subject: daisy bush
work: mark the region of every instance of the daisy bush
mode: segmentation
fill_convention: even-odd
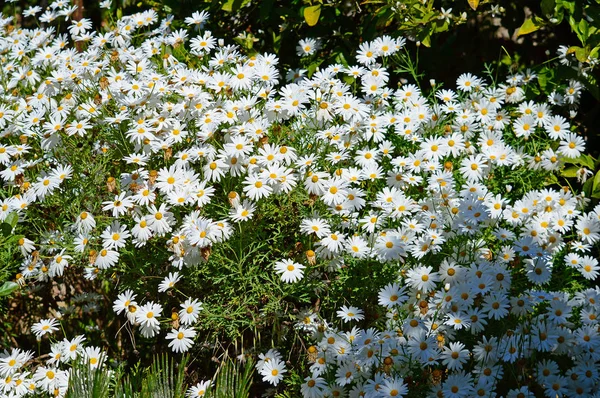
[[[575,81],[558,82],[550,98],[536,96],[536,73],[529,71],[498,80],[467,73],[457,76],[456,87],[420,86],[394,72],[409,60],[405,39],[385,36],[358,46],[355,63],[322,67],[309,76],[281,70],[275,54],[247,54],[202,28],[209,15],[197,13],[179,30],[150,10],[123,17],[102,32],[93,31],[89,20],[71,21],[72,5],[62,1],[45,11],[32,9],[27,16],[47,25],[33,29],[19,28],[11,16],[0,19],[2,70],[0,77],[0,218],[6,257],[14,266],[13,340],[0,357],[1,397],[66,396],[73,363],[83,362],[94,368],[130,367],[154,353],[194,354],[201,365],[188,364],[189,396],[203,396],[211,387],[210,361],[224,356],[256,357],[256,380],[273,395],[286,389],[304,397],[354,397],[593,396],[598,389],[600,291],[594,284],[600,271],[596,244],[600,238],[600,207],[580,192],[595,167],[573,122],[583,88]],[[297,45],[299,54],[311,55],[320,44],[306,39]],[[566,180],[565,169],[577,170]]]

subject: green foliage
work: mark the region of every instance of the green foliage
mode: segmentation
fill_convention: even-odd
[[[297,354],[297,334],[290,326],[295,314],[308,308],[323,309],[319,314],[331,322],[339,322],[332,310],[349,303],[366,303],[364,326],[376,323],[381,314],[376,307],[378,289],[395,278],[403,267],[401,263],[382,265],[374,261],[349,260],[340,270],[325,270],[318,262],[307,267],[305,280],[298,286],[283,284],[272,270],[273,260],[286,257],[301,260],[315,243],[298,233],[299,223],[320,205],[297,189],[287,195],[260,201],[254,221],[240,224],[233,238],[205,253],[207,262],[201,267],[183,271],[185,278],[165,300],[175,311],[187,292],[194,292],[204,305],[201,337],[213,351],[232,351],[234,343],[240,341],[256,350],[275,344]],[[250,54],[267,49],[278,53],[284,66],[297,65],[293,42],[304,37],[327,37],[319,54],[300,61],[311,75],[322,65],[334,62],[346,65],[353,51],[346,43],[364,41],[386,32],[396,35],[407,35],[429,48],[435,62],[418,62],[419,58],[400,53],[385,61],[396,67],[395,72],[419,85],[425,74],[425,67],[442,69],[445,65],[437,51],[442,46],[435,40],[452,38],[450,30],[464,24],[474,15],[490,16],[482,7],[487,1],[441,2],[412,0],[402,2],[380,1],[323,3],[295,0],[289,2],[238,0],[214,0],[203,4],[212,14],[209,28],[221,37],[225,31]],[[92,319],[82,303],[110,301],[111,282],[90,282],[85,287],[96,294],[97,298],[67,295],[64,323],[67,330],[88,329],[91,335],[108,345],[123,358],[135,351],[138,361],[133,368],[113,373],[105,369],[95,371],[84,365],[76,365],[68,398],[105,398],[112,390],[117,397],[183,398],[186,356],[178,366],[166,356],[153,356],[148,341],[131,339],[133,348],[122,348],[120,342],[108,338],[113,335],[128,339],[129,325],[123,326],[111,311],[101,320]],[[123,135],[124,129],[109,129],[98,125],[94,133],[106,140],[105,145],[117,149],[106,156],[93,147],[93,139],[65,138],[64,145],[57,149],[56,157],[73,153],[74,179],[65,182],[65,189],[71,191],[77,187],[85,194],[66,197],[56,194],[50,196],[43,205],[29,212],[33,230],[45,231],[44,223],[59,220],[53,227],[60,232],[83,210],[99,214],[102,200],[110,200],[114,195],[110,188],[101,190],[109,177],[118,176],[121,171],[117,161],[133,149]],[[542,0],[542,15],[529,18],[519,27],[518,36],[541,34],[566,20],[582,44],[568,49],[582,63],[599,57],[598,6],[590,2]],[[148,244],[143,250],[124,248],[112,279],[120,290],[130,287],[138,292],[155,290],[159,275],[171,266],[162,241]],[[211,397],[249,397],[253,375],[253,363],[248,358],[244,366],[228,358],[221,363]],[[16,273],[16,243],[22,236],[14,234],[18,217],[11,213],[0,227],[0,297],[9,296],[18,289],[18,284],[7,280]],[[520,198],[528,191],[548,185],[560,185],[557,178],[548,179],[545,173],[529,170],[497,171],[491,192],[505,192],[507,184],[513,187],[507,198]],[[124,0],[116,14],[128,13],[123,9],[150,6],[161,14],[176,13],[174,28],[182,26],[181,19],[202,6],[192,2],[169,0],[162,2],[144,0],[138,4]],[[566,80],[580,78],[572,68],[557,68],[541,64],[538,68],[539,86],[530,94],[546,96]],[[504,47],[500,59],[489,64],[488,73],[493,80],[506,71],[514,71],[531,65],[532,58],[524,50],[511,55]],[[578,177],[580,169],[598,170],[599,162],[587,154],[570,161],[562,172],[565,181]],[[588,197],[600,198],[600,175],[600,170],[582,186]],[[289,135],[313,145],[304,132],[293,132],[276,125],[281,136]],[[69,285],[84,279],[74,266],[61,282]],[[205,215],[218,219],[227,215],[229,208],[203,209]],[[303,379],[298,372],[285,380],[291,390],[296,392]],[[598,88],[593,74],[582,80],[597,97]],[[182,46],[174,52],[179,59],[191,63],[195,62]],[[395,136],[397,148],[410,154],[415,149]],[[98,230],[107,227],[111,218],[98,215]],[[574,271],[565,267],[561,279],[567,280]],[[149,170],[162,168],[166,162],[150,164]],[[311,271],[319,271],[325,278],[310,278]],[[90,260],[82,255],[75,261],[84,265]],[[206,361],[198,366],[208,372],[210,364]],[[575,291],[582,287],[572,282],[568,289]],[[48,300],[34,304],[47,309]],[[143,369],[141,364],[152,360],[151,367]],[[294,393],[286,391],[280,397],[293,397]],[[214,202],[227,203],[222,195]],[[225,188],[240,191],[240,185]],[[453,7],[455,16],[449,14],[448,7]],[[536,139],[526,145],[535,148]],[[53,245],[52,236],[44,244]],[[445,46],[452,48],[452,39]],[[279,132],[274,127],[272,137]]]
[[[582,63],[591,63],[598,62],[600,54],[600,3],[592,1],[566,0],[542,0],[540,4],[541,15],[536,15],[525,20],[519,31],[519,35],[526,35],[543,28],[550,30],[563,23],[567,23],[579,41],[581,45],[573,45],[568,49],[567,54],[574,54],[577,60]],[[581,80],[598,100],[600,100],[600,93],[596,79],[592,74]]]
[[[142,370],[137,366],[128,371],[122,368],[114,372],[105,366],[95,368],[80,360],[74,363],[71,369],[68,389],[65,398],[185,398],[185,387],[184,383],[186,366],[188,359],[185,355],[177,364],[174,357],[164,354],[154,356],[152,366]],[[100,360],[101,364],[104,358]]]
[[[207,391],[206,397],[211,398],[249,398],[253,380],[254,362],[251,358],[246,358],[242,368],[239,362],[227,357],[221,364],[215,377],[215,385]]]
[[[111,372],[105,368],[94,368],[89,364],[79,360],[74,363],[70,371],[69,386],[65,398],[110,398]]]
[[[3,283],[0,287],[0,297],[7,296],[9,295],[16,290],[19,286],[17,283],[8,281]]]

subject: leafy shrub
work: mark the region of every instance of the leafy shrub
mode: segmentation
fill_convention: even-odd
[[[487,79],[463,72],[452,90],[432,81],[429,88],[419,87],[420,73],[402,38],[385,36],[359,44],[355,64],[320,67],[304,77],[297,69],[281,75],[278,58],[270,53],[245,54],[202,28],[208,14],[194,13],[181,29],[150,10],[118,19],[106,33],[93,32],[90,20],[68,21],[69,37],[50,29],[18,29],[10,17],[2,20],[1,128],[0,159],[3,185],[0,218],[8,227],[6,258],[21,288],[7,317],[16,338],[0,360],[5,394],[78,395],[73,379],[99,385],[104,395],[106,376],[110,378],[109,394],[152,396],[182,393],[185,372],[191,397],[205,395],[218,362],[214,396],[222,396],[235,385],[241,395],[273,385],[272,395],[286,389],[305,396],[353,395],[392,396],[519,394],[586,395],[597,389],[598,378],[592,370],[598,360],[596,243],[600,238],[600,207],[588,203],[600,194],[600,181],[590,177],[597,167],[568,118],[575,118],[583,87],[575,80],[553,81],[553,96],[542,96],[536,73],[529,71],[499,79],[489,70]],[[179,377],[167,370],[187,351],[197,360],[178,367]],[[72,11],[67,3],[54,7],[59,22]],[[110,373],[111,368],[132,371],[129,379]],[[52,12],[45,12],[38,20],[51,23]],[[253,365],[259,376],[253,385],[250,374]],[[73,365],[80,361],[100,371]],[[38,357],[28,350],[38,345]]]

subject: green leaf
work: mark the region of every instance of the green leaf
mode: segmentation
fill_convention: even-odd
[[[431,34],[430,34],[426,36],[421,42],[425,47],[431,47]]]
[[[435,29],[435,33],[438,33],[443,32],[448,30],[449,26],[449,25],[446,21],[442,20],[438,20],[434,23]]]
[[[9,224],[12,228],[16,227],[19,217],[17,213],[13,212],[14,213],[11,213],[6,217],[5,222]]]
[[[273,47],[276,54],[278,54],[281,47],[281,34],[276,34],[278,33],[273,32]]]
[[[428,23],[433,19],[438,20],[437,18],[438,14],[434,12],[428,12],[419,19],[416,21],[424,25]]]
[[[4,222],[0,224],[0,230],[2,234],[2,236],[7,237],[12,233],[12,229],[11,225],[5,222]]]
[[[305,20],[309,26],[315,26],[318,22],[320,15],[321,9],[321,5],[316,5],[314,6],[306,7],[303,12]]]
[[[12,245],[17,243],[20,239],[24,237],[23,235],[12,235],[6,240],[6,244],[8,245]]]
[[[575,166],[571,166],[566,168],[561,172],[561,176],[568,178],[572,178],[576,177],[577,173],[577,171],[581,168],[576,166]]]
[[[585,44],[589,35],[589,27],[587,21],[583,18],[579,23],[578,28],[579,26],[580,38],[583,44]]]
[[[532,33],[536,31],[540,28],[540,25],[535,23],[533,19],[534,18],[526,19],[519,29],[517,35],[518,36],[524,35]]]
[[[600,171],[598,172],[597,172],[594,178],[592,186],[592,190],[591,197],[594,198],[600,198]]]
[[[246,2],[246,0],[229,0],[222,6],[222,10],[226,11],[227,12],[234,12],[240,9]]]
[[[594,170],[595,168],[595,161],[593,157],[589,155],[585,154],[583,154],[577,158],[575,159],[580,159],[581,164],[589,168],[589,169]]]
[[[317,60],[310,64],[307,68],[307,72],[309,77],[312,76],[312,75],[323,61],[323,59],[319,60]]]
[[[558,179],[556,175],[554,174],[550,174],[546,179],[544,183],[545,186],[554,185],[558,183]]]
[[[596,169],[595,168],[595,161],[593,157],[589,155],[585,154],[583,154],[579,156],[579,157],[567,159],[564,161],[568,164],[572,164],[582,166],[584,166],[592,170]]]
[[[592,74],[590,74],[587,79],[583,79],[581,80],[588,91],[593,95],[596,100],[600,101],[600,89],[598,83],[595,78]]]
[[[571,14],[573,14],[575,11],[575,1],[566,1],[564,0],[559,2],[561,6]],[[578,1],[580,0],[576,0]]]
[[[587,61],[589,53],[588,48],[586,47],[584,48],[578,48],[575,52],[576,59],[583,63]]]
[[[17,283],[7,281],[1,286],[0,287],[0,297],[7,296],[14,292],[19,286]]]
[[[339,53],[335,55],[335,63],[341,64],[345,66],[348,66],[348,63],[343,53],[341,52],[339,52]]]
[[[555,1],[553,0],[542,0],[541,5],[542,13],[545,15],[550,15],[554,14],[555,5]]]
[[[582,188],[583,191],[587,197],[591,196],[592,192],[593,182],[594,184],[594,179],[588,179],[584,184]]]
[[[468,0],[468,3],[470,7],[474,10],[476,10],[479,4],[479,0]]]

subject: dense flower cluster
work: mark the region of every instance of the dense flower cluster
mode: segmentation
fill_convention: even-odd
[[[517,364],[534,379],[517,381],[515,388],[503,391],[510,397],[532,397],[541,390],[548,396],[591,396],[598,388],[598,352],[600,341],[597,321],[599,288],[590,288],[570,293],[547,290],[555,273],[565,275],[565,269],[573,269],[586,280],[596,280],[600,267],[590,251],[600,238],[600,205],[587,214],[584,210],[586,198],[576,196],[568,189],[545,188],[526,192],[522,197],[511,195],[511,187],[494,181],[495,174],[526,169],[556,172],[566,160],[578,157],[584,149],[584,139],[571,131],[568,120],[552,111],[552,98],[560,98],[560,103],[576,104],[582,88],[572,81],[563,93],[554,92],[548,103],[525,101],[524,90],[535,75],[517,75],[497,86],[488,86],[484,80],[466,73],[457,79],[458,91],[438,90],[434,100],[423,97],[416,86],[405,86],[393,92],[384,87],[388,73],[373,62],[383,54],[380,43],[364,43],[362,90],[366,100],[351,110],[372,102],[359,123],[342,115],[343,122],[327,126],[317,137],[335,148],[322,159],[313,159],[313,165],[329,165],[329,170],[313,166],[304,186],[329,206],[328,213],[304,220],[300,230],[316,239],[316,256],[341,266],[351,257],[399,264],[400,279],[380,289],[379,304],[387,310],[386,330],[358,328],[346,332],[318,318],[308,310],[296,325],[311,334],[315,344],[307,350],[314,364],[301,389],[305,397],[340,396],[390,397],[407,395],[409,378],[414,386],[425,368],[431,397],[489,396],[505,378],[504,371]],[[364,319],[361,309],[343,306],[337,316],[345,322]],[[397,153],[398,137],[413,144],[409,153]],[[349,99],[332,96],[331,105],[336,110]],[[319,119],[316,107],[311,121]]]
[[[542,188],[517,195],[496,176],[512,173],[540,178],[560,170],[565,161],[580,156],[585,144],[550,102],[526,101],[525,87],[536,78],[534,74],[516,75],[497,86],[469,73],[458,77],[457,90],[439,89],[427,98],[415,84],[392,88],[390,72],[378,62],[402,50],[405,41],[385,36],[359,47],[356,66],[331,65],[307,78],[289,76],[290,83],[281,86],[276,55],[245,56],[234,46],[224,45],[201,27],[208,15],[198,13],[185,22],[198,33],[171,29],[168,21],[159,22],[151,10],[121,18],[108,33],[92,32],[90,20],[69,21],[69,35],[57,34],[53,28],[15,29],[10,18],[1,19],[0,156],[3,196],[0,200],[0,222],[12,213],[19,215],[18,244],[23,260],[18,280],[45,283],[84,263],[86,279],[108,278],[118,266],[125,250],[141,252],[150,246],[168,253],[170,266],[149,301],[130,289],[116,294],[113,310],[144,338],[165,338],[175,354],[192,348],[203,305],[196,297],[186,297],[170,315],[161,301],[191,269],[207,262],[211,248],[232,238],[236,224],[253,219],[261,202],[300,190],[315,202],[314,213],[298,226],[307,243],[306,258],[274,258],[272,270],[286,283],[301,283],[306,278],[318,278],[320,266],[333,270],[365,260],[397,266],[398,280],[382,288],[378,301],[388,312],[385,330],[355,328],[347,333],[318,319],[318,314],[306,313],[298,324],[316,343],[309,350],[313,364],[301,391],[305,397],[340,396],[394,397],[407,395],[418,369],[431,369],[431,396],[462,397],[490,394],[502,379],[504,366],[528,359],[535,382],[548,395],[590,396],[597,388],[599,290],[589,289],[568,293],[546,289],[558,274],[594,281],[600,269],[590,250],[600,238],[600,206],[586,213],[586,199],[566,189]],[[99,347],[83,347],[84,335],[54,343],[45,364],[29,374],[23,367],[33,355],[17,349],[0,356],[1,396],[19,397],[35,391],[63,396],[68,380],[67,364],[80,356],[96,367],[101,363]],[[66,225],[47,224],[40,235],[31,228],[36,213],[58,195],[73,198],[74,211]],[[279,353],[268,352],[256,367],[264,380],[277,386],[287,371]],[[364,320],[368,315],[354,302],[337,311],[345,323]],[[71,160],[78,144],[94,146],[93,164],[76,164]],[[56,319],[42,319],[30,329],[41,339],[58,331]],[[560,94],[562,103],[576,105],[582,88],[573,82]],[[73,13],[67,1],[43,14],[48,21]],[[190,389],[190,396],[202,396],[211,383],[205,381]],[[507,396],[533,396],[524,383]],[[318,45],[305,40],[298,49],[309,55]],[[189,56],[194,62],[182,63],[174,54]],[[81,188],[91,185],[96,197]]]

